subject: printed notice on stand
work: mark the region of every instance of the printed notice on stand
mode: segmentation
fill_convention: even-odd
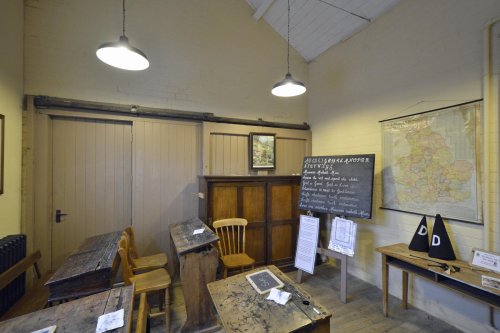
[[[319,218],[304,215],[300,215],[300,223],[296,254],[295,259],[295,267],[308,273],[313,274],[314,272],[315,263],[317,248],[319,229]]]
[[[357,224],[353,221],[337,217],[335,217],[332,222],[331,235],[329,244],[328,249],[350,256],[354,255],[356,239]]]

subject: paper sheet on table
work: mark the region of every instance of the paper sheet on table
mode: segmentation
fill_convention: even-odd
[[[272,288],[268,297],[267,296],[267,300],[272,300],[281,305],[285,305],[291,297],[291,294],[287,292],[283,291],[280,290],[276,288]]]
[[[55,332],[56,328],[56,325],[48,327],[46,327],[46,328],[31,332],[34,333],[51,333]]]
[[[99,316],[97,325],[96,329],[96,333],[100,333],[104,332],[124,326],[124,309],[120,309],[120,310]]]
[[[199,228],[201,229],[196,229],[193,231],[193,235],[199,234],[203,233],[205,229],[203,228]]]

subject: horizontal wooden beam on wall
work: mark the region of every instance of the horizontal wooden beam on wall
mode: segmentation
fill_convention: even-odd
[[[195,112],[156,108],[146,107],[141,106],[78,100],[46,96],[34,96],[33,98],[36,109],[50,109],[48,108],[78,111],[95,111],[120,114],[124,115],[140,117],[150,117],[176,119],[222,123],[246,125],[280,128],[303,130],[309,130],[310,126],[306,123],[300,124],[294,124],[273,122],[265,121],[261,119],[255,120],[214,116],[214,113]]]

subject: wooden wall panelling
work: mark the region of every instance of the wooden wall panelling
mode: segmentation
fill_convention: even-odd
[[[256,175],[257,171],[249,169],[248,158],[248,137],[250,132],[258,132],[275,133],[277,138],[277,162],[277,168],[273,171],[269,171],[269,174],[285,175],[301,173],[303,157],[311,154],[311,142],[312,136],[311,131],[241,125],[217,123],[202,122],[202,162],[204,175]]]
[[[212,170],[212,174],[221,175],[248,175],[248,135],[239,135],[219,133],[212,133],[210,136],[210,170]]]
[[[284,175],[289,174],[301,174],[302,170],[302,166],[304,157],[308,155],[307,140],[302,138],[298,138],[276,137],[276,169],[275,173]]]
[[[197,177],[201,170],[200,145],[200,127],[198,123],[151,119],[134,121],[134,153],[133,172],[134,176],[133,225],[136,231],[139,245],[139,252],[145,255],[160,251],[166,252],[169,256],[169,260],[173,260],[171,249],[168,225],[183,221],[198,215],[198,199],[196,195],[198,188]],[[169,265],[169,269],[173,269],[173,265]]]

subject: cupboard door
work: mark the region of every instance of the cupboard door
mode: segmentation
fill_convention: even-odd
[[[211,222],[227,218],[238,217],[238,211],[237,192],[238,188],[232,184],[224,186],[212,186],[212,192],[210,196],[212,202],[211,206],[212,212],[211,216],[212,220]]]
[[[298,218],[297,203],[298,197],[297,184],[289,183],[269,183],[269,196],[268,203],[270,206],[268,228],[268,263],[281,266],[292,263],[295,253],[298,224]]]
[[[255,260],[257,265],[262,265],[266,263],[266,250],[267,246],[266,237],[266,229],[265,220],[266,216],[265,209],[266,200],[265,202],[266,188],[264,183],[256,184],[241,185],[240,189],[241,197],[241,217],[247,219],[248,223],[246,234],[246,253]]]

